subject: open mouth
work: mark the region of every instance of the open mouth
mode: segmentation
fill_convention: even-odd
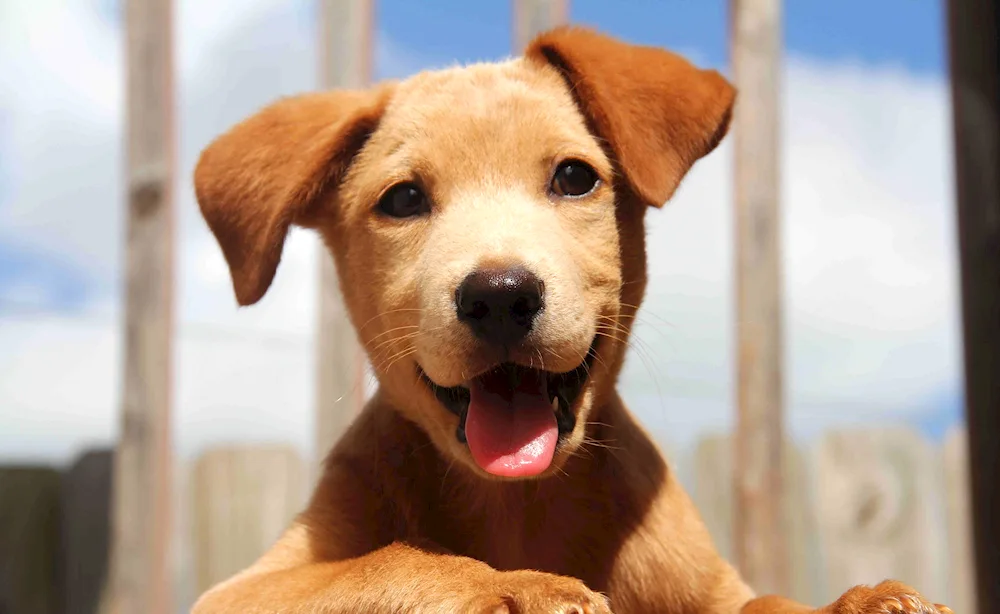
[[[511,363],[502,363],[469,381],[466,386],[444,387],[436,385],[420,370],[421,379],[428,385],[440,402],[460,419],[456,434],[457,439],[468,446],[474,460],[485,472],[504,477],[523,477],[541,474],[550,466],[560,439],[574,429],[576,422],[574,407],[583,390],[596,354],[596,336],[583,362],[573,370],[563,373],[555,373]]]

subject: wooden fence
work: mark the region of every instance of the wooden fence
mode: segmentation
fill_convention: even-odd
[[[810,604],[828,603],[850,585],[894,577],[913,584],[932,599],[949,604],[959,614],[974,614],[964,431],[955,431],[938,447],[906,428],[830,432],[806,447],[787,443],[785,528],[792,561],[791,596]],[[36,467],[0,468],[0,614],[99,613],[106,574],[111,453],[89,452],[65,472]],[[296,450],[282,446],[234,446],[211,449],[177,474],[173,548],[176,610],[186,612],[198,594],[253,562],[280,534],[308,497],[309,467]],[[671,455],[678,473],[693,496],[719,547],[728,558],[732,552],[732,473],[730,437],[704,437],[689,453]]]

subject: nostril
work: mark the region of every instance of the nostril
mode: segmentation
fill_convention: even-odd
[[[525,294],[516,298],[510,308],[510,313],[515,316],[522,317],[528,317],[532,316],[538,312],[540,308],[541,298],[539,294]]]
[[[481,291],[467,279],[455,292],[455,301],[459,319],[480,320],[490,315],[490,307],[488,301],[483,299]]]
[[[478,320],[489,316],[490,312],[490,307],[485,301],[474,301],[470,309],[468,310],[467,315],[472,318]]]
[[[523,296],[517,298],[511,307],[511,313],[515,315],[523,315],[527,314],[532,310],[529,304],[529,299]]]

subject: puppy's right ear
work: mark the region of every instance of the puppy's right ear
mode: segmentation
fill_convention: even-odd
[[[340,183],[353,158],[376,128],[391,94],[389,86],[373,91],[336,91],[291,97],[272,104],[220,136],[203,151],[194,173],[196,197],[202,213],[219,244],[228,263],[237,300],[243,306],[255,303],[265,294],[274,277],[287,233],[292,223],[307,225]]]
[[[607,143],[621,170],[637,196],[649,205],[660,207],[671,197],[684,175],[697,160],[711,152],[727,133],[736,90],[716,71],[699,69],[680,56],[659,48],[629,44],[582,27],[560,27],[536,37],[524,53],[529,59],[546,63],[560,72],[595,133]]]

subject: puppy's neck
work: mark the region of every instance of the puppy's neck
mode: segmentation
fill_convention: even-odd
[[[585,570],[567,567],[559,555],[579,546],[583,534],[591,545],[598,539],[612,550],[641,520],[650,504],[672,479],[660,454],[614,393],[599,411],[600,419],[588,423],[587,442],[551,476],[533,480],[503,481],[482,476],[463,462],[438,449],[421,427],[409,420],[381,394],[376,394],[332,453],[329,463],[349,467],[351,472],[368,483],[372,509],[385,508],[387,526],[395,527],[385,540],[425,539],[449,551],[475,557],[503,570],[532,566],[580,574]]]
[[[593,409],[585,429],[585,441],[562,465],[553,475],[539,479],[517,480],[491,479],[475,471],[464,462],[439,449],[421,427],[404,417],[405,412],[394,406],[388,395],[378,390],[351,429],[359,433],[345,438],[337,451],[391,469],[391,475],[385,479],[410,479],[432,482],[441,494],[448,493],[460,497],[465,493],[474,493],[475,498],[485,503],[534,497],[551,490],[572,489],[574,481],[591,479],[596,472],[613,469],[613,465],[631,462],[636,453],[642,458],[634,459],[648,465],[659,460],[659,454],[624,406],[616,391],[606,395],[601,406]]]

